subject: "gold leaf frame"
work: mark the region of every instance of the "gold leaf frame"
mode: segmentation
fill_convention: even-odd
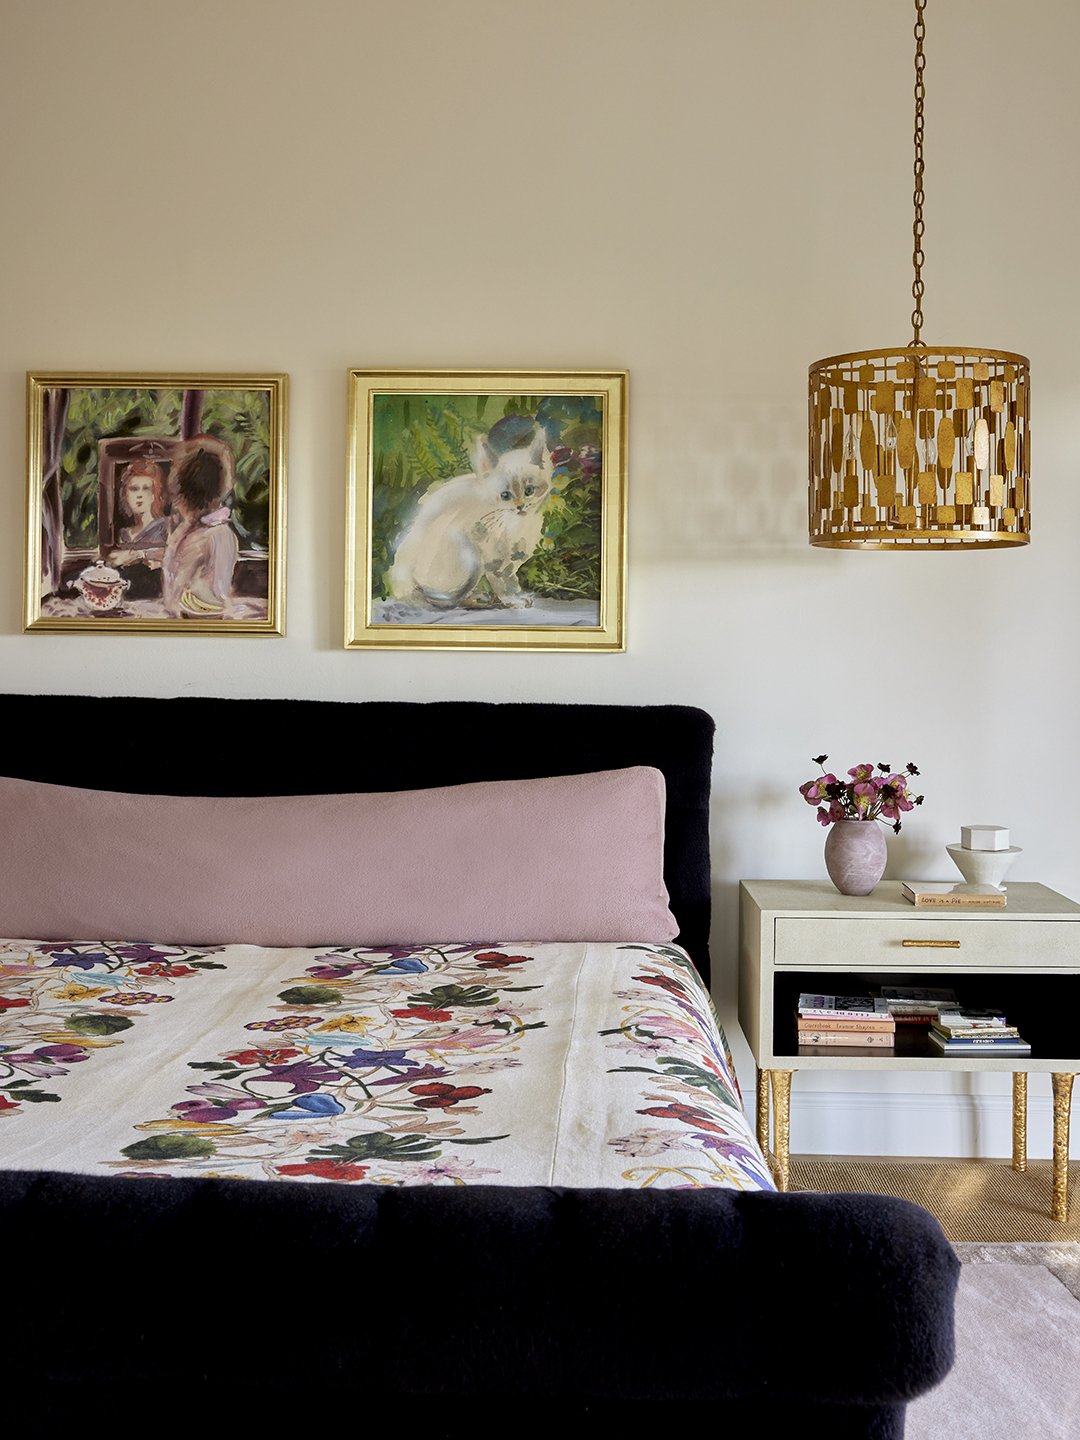
[[[281,636],[285,634],[286,487],[287,479],[288,376],[284,374],[211,373],[85,372],[27,372],[27,498],[24,579],[25,599],[24,632],[184,635]],[[266,617],[234,618],[142,617],[121,612],[111,616],[91,614],[43,615],[42,602],[50,597],[42,594],[44,407],[47,390],[114,389],[202,391],[265,390],[269,398],[269,545],[266,553],[267,585]],[[180,437],[149,437],[145,440],[175,441]]]
[[[624,652],[625,648],[628,371],[622,370],[586,371],[349,369],[348,376],[348,456],[345,633],[345,648]],[[371,519],[374,478],[374,397],[383,394],[428,396],[524,396],[595,395],[603,397],[602,488],[599,625],[579,625],[372,623]]]

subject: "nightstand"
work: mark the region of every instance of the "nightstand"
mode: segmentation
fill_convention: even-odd
[[[757,1065],[757,1133],[782,1191],[788,1188],[790,1090],[793,1073],[800,1069],[886,1071],[953,1070],[1013,1073],[1013,1168],[1026,1170],[1027,1074],[1050,1072],[1054,1093],[1053,1219],[1064,1222],[1067,1216],[1069,1124],[1073,1078],[1080,1070],[1080,905],[1038,883],[1009,883],[1008,906],[999,910],[952,907],[917,908],[902,898],[900,881],[883,881],[866,897],[844,897],[827,881],[741,881],[739,1019]],[[1000,1005],[1033,1049],[1027,1057],[943,1056],[933,1051],[923,1031],[898,1030],[895,1050],[886,1053],[836,1046],[825,1053],[797,1043],[796,1006],[799,992],[866,994],[882,985],[956,988],[962,1002],[975,1007]],[[770,1147],[770,1088],[773,1139]]]

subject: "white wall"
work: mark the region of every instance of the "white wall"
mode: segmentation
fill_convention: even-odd
[[[822,749],[845,767],[863,758],[919,763],[927,802],[891,845],[890,875],[947,876],[943,846],[970,819],[1009,824],[1024,853],[1013,873],[1080,897],[1080,830],[1074,821],[1078,683],[1077,438],[1080,415],[1076,249],[1080,10],[1071,0],[954,0],[929,7],[926,339],[1017,350],[1033,359],[1034,543],[1021,553],[889,556],[813,552],[804,541],[804,400],[807,364],[825,354],[903,341],[909,333],[912,7],[904,0],[183,0],[4,0],[0,74],[2,313],[0,349],[0,687],[11,691],[697,703],[718,719],[715,820],[717,997],[732,1010],[737,877],[822,875],[822,833],[795,790]],[[345,370],[348,364],[631,368],[631,557],[628,654],[621,656],[346,653],[342,650]],[[287,639],[277,640],[21,635],[25,370],[288,370],[292,382]],[[996,1076],[985,1101],[968,1098],[966,1077],[896,1077],[892,1084],[828,1073],[795,1082],[795,1149],[1003,1153],[1008,1131],[977,1137],[973,1115],[1002,1105]],[[861,1098],[872,1084],[895,1093],[877,1110]]]

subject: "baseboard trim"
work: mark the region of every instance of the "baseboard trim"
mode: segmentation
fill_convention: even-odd
[[[791,1094],[791,1151],[807,1155],[876,1155],[972,1158],[1003,1158],[1012,1154],[1012,1104],[1009,1096],[805,1091],[800,1093],[796,1085]],[[1053,1109],[1051,1097],[1031,1096],[1028,1103],[1028,1157],[1048,1159],[1052,1156]],[[1071,1139],[1070,1156],[1080,1159],[1080,1103]]]

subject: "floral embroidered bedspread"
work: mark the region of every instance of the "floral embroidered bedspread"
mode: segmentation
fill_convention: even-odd
[[[769,1172],[744,1116],[727,1047],[703,984],[683,951],[669,946],[594,944],[454,944],[370,948],[266,949],[243,945],[195,948],[143,943],[0,943],[0,1165],[10,1168],[154,1176],[216,1176],[299,1181],[773,1189]]]

